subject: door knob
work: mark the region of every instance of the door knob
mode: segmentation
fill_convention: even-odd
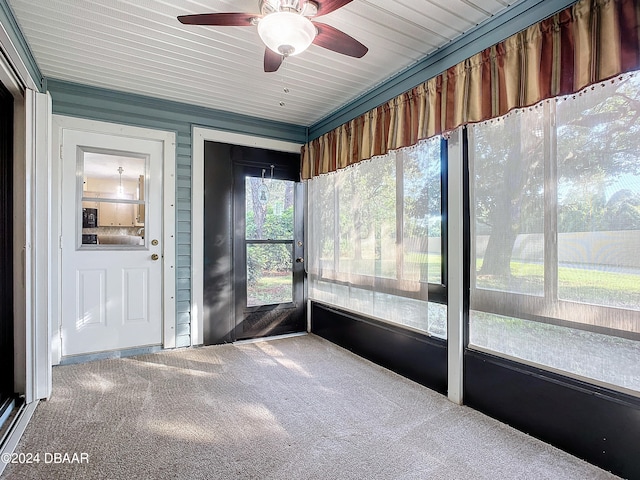
[[[154,254],[151,255],[151,259],[155,261],[157,261],[159,259],[159,255],[154,253]]]
[[[296,263],[302,263],[304,262],[304,258],[303,257],[299,257],[297,258],[296,259]]]

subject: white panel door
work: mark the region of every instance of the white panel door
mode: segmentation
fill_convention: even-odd
[[[62,313],[61,325],[62,356],[79,355],[162,344],[162,171],[163,143],[159,141],[64,129],[62,153]],[[104,215],[109,221],[100,221]]]

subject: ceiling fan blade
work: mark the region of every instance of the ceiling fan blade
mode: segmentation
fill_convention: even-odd
[[[344,6],[353,0],[325,0],[321,2],[319,0],[317,3],[318,5],[316,17],[317,16],[325,15],[334,11]]]
[[[316,22],[313,22],[318,32],[312,44],[352,57],[361,58],[368,52],[368,48],[361,43],[345,33],[329,25]]]
[[[182,24],[215,26],[252,26],[252,20],[260,15],[245,13],[226,13],[220,13],[198,14],[177,16],[177,18]]]
[[[274,72],[278,70],[284,59],[284,57],[268,48],[265,48],[264,63],[264,72]]]

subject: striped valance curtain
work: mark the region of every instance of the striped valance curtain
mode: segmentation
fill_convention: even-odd
[[[437,76],[308,143],[302,150],[302,178],[306,179],[342,168],[388,151],[412,145],[421,140],[453,130],[462,125],[501,116],[514,108],[530,106],[544,99],[577,92],[590,85],[640,67],[640,36],[638,30],[640,15],[640,0],[581,0],[572,6],[524,30],[448,69]]]

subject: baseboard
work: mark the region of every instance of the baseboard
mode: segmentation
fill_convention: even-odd
[[[397,326],[317,303],[312,301],[311,332],[386,368],[445,395],[447,394],[447,341]]]
[[[467,350],[465,354],[465,404],[488,415],[559,448],[575,456],[624,478],[640,478],[640,464],[638,460],[640,453],[640,399],[536,368],[477,351]]]
[[[232,343],[235,345],[238,345],[256,343],[283,339],[297,337],[301,336],[305,336],[309,333],[305,332],[299,332],[297,333],[293,333],[263,337],[252,339],[240,340]]]
[[[108,351],[89,354],[66,356],[61,358],[59,365],[68,365],[89,362],[99,360],[122,358],[159,352],[163,348],[160,346],[148,346],[146,347],[141,347],[128,349]]]

